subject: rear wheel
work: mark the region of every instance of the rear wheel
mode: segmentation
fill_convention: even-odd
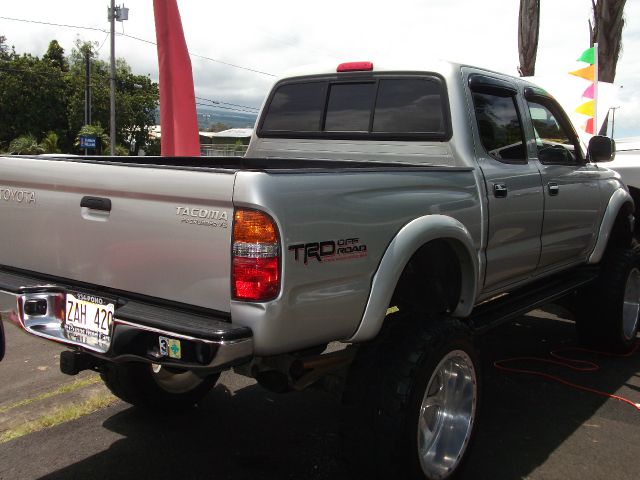
[[[576,323],[578,334],[582,342],[598,348],[610,349],[616,351],[629,351],[635,344],[639,326],[640,308],[640,255],[637,249],[617,249],[608,252],[602,261],[600,276],[594,284],[580,292],[578,304],[576,310]]]
[[[112,393],[126,402],[136,406],[155,410],[176,411],[183,410],[196,404],[206,395],[215,384],[220,375],[218,374],[203,378],[190,371],[178,370],[154,364],[132,363],[108,364],[102,373],[101,377]]]
[[[421,319],[417,316],[399,315],[386,325],[378,338],[370,344],[362,346],[349,372],[345,394],[345,431],[346,451],[359,477],[369,478],[449,479],[459,470],[475,429],[480,393],[479,365],[469,329],[458,320],[449,318]]]

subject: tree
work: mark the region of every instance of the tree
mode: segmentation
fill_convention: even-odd
[[[0,146],[5,147],[13,140],[23,135],[32,134],[36,142],[41,141],[45,148],[49,148],[52,140],[51,131],[57,136],[56,148],[66,152],[72,151],[78,135],[84,124],[85,80],[85,55],[92,56],[92,124],[109,125],[109,64],[95,58],[97,43],[78,41],[70,56],[65,56],[63,48],[54,40],[50,42],[46,53],[40,58],[28,54],[18,55],[7,47],[5,37],[0,36]],[[125,61],[120,58],[117,63],[117,82],[116,95],[117,121],[116,141],[128,151],[136,152],[148,143],[148,131],[155,123],[155,114],[158,103],[158,85],[147,76],[134,75]]]
[[[122,58],[116,61],[116,142],[126,147],[135,153],[147,144],[149,136],[149,130],[155,123],[155,117],[159,96],[158,85],[147,76],[133,74],[128,64]],[[84,54],[93,55],[96,45],[88,42],[77,42],[70,58],[69,80],[72,87],[67,106],[70,131],[78,132],[84,122]],[[104,61],[93,59],[92,64],[92,120],[102,125],[109,125],[109,65]]]
[[[54,38],[49,44],[48,50],[43,57],[43,61],[49,62],[49,64],[65,72],[69,70],[68,62],[64,55],[64,50]]]
[[[622,48],[622,32],[625,22],[623,16],[623,12],[626,0],[592,0],[593,15],[594,15],[593,21],[589,21],[591,37],[591,44],[598,43],[598,61],[599,65],[598,72],[598,77],[600,81],[613,83],[615,79],[617,64]]]
[[[65,137],[67,128],[66,101],[68,90],[64,72],[51,66],[37,57],[29,55],[20,55],[11,54],[8,59],[2,61],[0,81],[0,143],[5,144],[19,136],[31,133],[37,138],[42,138],[48,131],[55,131],[60,137]]]
[[[537,52],[539,35],[540,13],[540,0],[520,0],[518,40],[519,57],[520,65],[518,69],[520,76],[533,76],[535,73],[535,67]]]

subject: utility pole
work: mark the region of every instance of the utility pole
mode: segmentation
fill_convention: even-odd
[[[116,123],[115,100],[116,77],[115,54],[115,21],[121,21],[128,20],[128,8],[115,6],[115,0],[111,0],[108,10],[108,19],[110,23],[110,110],[110,155],[115,157],[116,133]]]
[[[611,133],[611,138],[614,138],[615,118],[615,116],[616,110],[620,108],[620,106],[614,106],[609,109],[611,111],[612,111]]]
[[[91,53],[89,49],[85,52],[85,108],[84,125],[91,125],[91,90],[90,65]],[[85,156],[88,156],[88,151],[85,147]]]

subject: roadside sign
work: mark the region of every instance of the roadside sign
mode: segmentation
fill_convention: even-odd
[[[80,137],[80,148],[85,149],[95,149],[96,147],[96,137],[94,136],[82,135]]]

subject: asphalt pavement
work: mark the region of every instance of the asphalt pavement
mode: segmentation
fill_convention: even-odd
[[[346,480],[350,478],[341,446],[340,427],[341,406],[338,396],[314,390],[285,394],[271,394],[251,380],[226,372],[214,389],[196,409],[176,416],[145,413],[117,400],[110,406],[74,420],[0,444],[0,479],[175,479],[179,478],[244,480],[321,479]],[[483,399],[477,434],[461,479],[549,479],[576,480],[613,478],[635,480],[640,478],[640,412],[632,406],[535,376],[504,373],[493,367],[496,360],[517,357],[549,358],[551,349],[576,345],[573,323],[537,312],[484,336],[480,341],[484,372]],[[0,365],[0,409],[24,397],[29,398],[75,379],[61,375],[55,367],[60,347],[28,337],[10,328],[8,332],[7,358]],[[527,359],[509,365],[553,374],[573,383],[616,394],[640,404],[640,353],[628,358],[607,357],[581,352],[566,352],[567,356],[594,361],[601,366],[598,372],[579,372]],[[65,403],[65,397],[61,395],[57,403]]]

